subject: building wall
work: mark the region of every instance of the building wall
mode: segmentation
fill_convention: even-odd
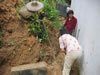
[[[81,70],[81,75],[100,75],[100,0],[72,0],[72,9],[74,10],[75,14],[76,18],[77,16],[78,22],[77,33],[77,37],[79,41],[83,48],[83,54],[81,62],[82,67]]]

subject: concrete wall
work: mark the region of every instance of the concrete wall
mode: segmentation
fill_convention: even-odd
[[[72,0],[72,9],[74,10],[75,14],[75,15],[78,19],[77,37],[79,41],[83,48],[84,53],[82,58],[82,62],[81,75],[100,75],[100,0]]]

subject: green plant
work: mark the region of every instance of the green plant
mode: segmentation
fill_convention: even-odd
[[[10,45],[10,47],[15,45],[16,42],[14,41],[16,40],[12,40],[8,45],[9,47]]]
[[[44,2],[44,6],[45,5],[43,9],[42,13],[45,13],[47,19],[48,19],[53,22],[56,26],[57,29],[59,29],[61,25],[60,24],[58,20],[59,18],[59,12],[60,11],[56,10],[57,9],[49,4],[50,3]]]
[[[45,30],[45,28],[43,24],[39,22],[38,23],[34,23],[30,24],[30,28],[29,26],[30,30],[29,31],[32,35],[33,33],[35,37],[36,36],[38,41],[40,42],[44,41],[48,41],[48,36]]]
[[[47,33],[48,25],[44,25],[44,23],[46,20],[47,19],[54,23],[56,26],[58,30],[60,26],[58,19],[59,15],[59,13],[55,8],[53,5],[52,7],[50,2],[49,4],[49,0],[38,0],[41,1],[44,3],[44,7],[41,13],[37,13],[37,12],[33,14],[31,18],[27,20],[30,22],[29,30],[30,34],[34,34],[35,37],[36,35],[36,39],[40,42],[45,41],[49,41],[50,43],[48,36],[48,31]]]
[[[22,5],[17,5],[19,6],[15,8],[15,9],[20,16],[22,16],[20,14],[20,10],[24,5],[25,7],[25,2],[22,0],[21,1]],[[19,16],[18,18],[20,19]]]
[[[36,35],[37,40],[40,42],[44,41],[48,41],[48,35],[47,30],[47,26],[44,26],[43,22],[45,22],[43,20],[39,19],[39,15],[37,13],[33,15],[33,17],[30,22],[29,31],[32,36],[33,33],[35,37]]]
[[[64,1],[66,0],[58,0],[58,3],[68,4]]]
[[[19,16],[20,14],[19,10],[21,9],[15,8],[15,9],[17,12]]]
[[[49,41],[50,43],[48,36],[48,31],[47,33],[48,25],[44,25],[44,23],[46,20],[47,19],[54,23],[58,30],[60,26],[60,25],[58,21],[59,13],[55,8],[56,2],[56,0],[50,0],[52,1],[48,0],[38,0],[44,3],[44,7],[41,13],[35,12],[37,13],[35,13],[29,18],[27,20],[30,25],[29,26],[29,30],[28,30],[30,34],[35,36],[39,42],[45,41]],[[19,15],[20,15],[19,11],[21,7],[25,5],[25,2],[22,0],[21,0],[22,4],[23,5],[19,5],[19,8],[16,8],[17,11]],[[34,0],[29,0],[32,1]]]
[[[62,25],[57,21],[53,22],[58,30],[60,29]]]
[[[40,51],[40,61],[43,60],[44,54],[44,52],[42,51]]]
[[[22,0],[21,1],[22,5],[25,6],[25,2]]]

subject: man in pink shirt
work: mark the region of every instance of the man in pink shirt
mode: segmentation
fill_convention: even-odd
[[[69,34],[63,34],[63,35],[59,37],[59,41],[61,52],[67,53],[66,54],[64,62],[63,75],[69,75],[71,68],[71,67],[75,60],[79,59],[80,58],[82,54],[82,50],[80,45],[76,38],[72,36]],[[66,50],[65,51],[65,49],[66,49]]]

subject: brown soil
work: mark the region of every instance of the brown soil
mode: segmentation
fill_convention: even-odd
[[[50,43],[39,43],[34,36],[29,36],[28,29],[28,24],[25,20],[21,20],[20,22],[19,18],[20,18],[15,9],[15,5],[21,2],[19,1],[21,0],[4,0],[2,1],[0,0],[0,40],[2,43],[2,47],[0,49],[0,75],[11,75],[10,72],[11,67],[24,64],[35,63],[42,61],[44,61],[48,63],[49,66],[48,67],[50,71],[50,73],[48,75],[52,73],[53,73],[52,75],[57,75],[61,75],[61,73],[63,66],[64,55],[65,56],[63,53],[59,53],[60,50],[59,47],[58,39],[56,35],[58,31],[56,29],[52,23],[48,21],[46,22],[50,24],[50,26],[48,30],[49,35]],[[64,20],[63,18],[59,18],[61,19],[59,20],[63,22]],[[40,58],[42,57],[42,60]],[[55,72],[55,74],[54,74],[54,70]],[[42,53],[42,56],[41,55]]]

